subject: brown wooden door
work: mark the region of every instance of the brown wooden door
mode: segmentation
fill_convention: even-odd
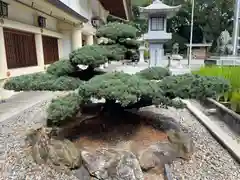
[[[47,36],[44,36],[42,37],[43,41],[43,46],[44,56],[44,60],[45,64],[50,64],[54,62],[59,60],[58,45],[58,39],[56,38],[51,37]]]
[[[19,68],[23,67],[36,66],[37,64],[36,48],[35,43],[35,39],[34,34],[20,31],[16,30],[8,29],[4,28],[4,34],[5,44],[7,63],[8,69]]]

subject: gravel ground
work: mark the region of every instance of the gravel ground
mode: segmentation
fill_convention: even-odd
[[[188,162],[180,160],[176,161],[171,167],[174,175],[174,180],[240,180],[240,167],[222,146],[220,146],[217,142],[208,132],[186,109],[178,110],[171,108],[167,110],[163,109],[155,109],[156,113],[161,113],[179,120],[180,124],[184,131],[189,133],[193,138],[195,146],[195,152],[191,160]],[[46,166],[40,166],[34,163],[31,157],[27,155],[28,151],[24,145],[24,141],[26,130],[31,127],[41,125],[45,123],[45,109],[47,102],[45,102],[32,108],[16,118],[4,122],[0,124],[1,128],[1,145],[5,144],[5,162],[1,161],[3,165],[1,171],[0,179],[7,180],[77,180],[77,178],[73,176],[68,176],[60,173]]]
[[[77,178],[73,176],[67,176],[56,171],[46,166],[40,166],[34,163],[31,157],[27,155],[29,151],[26,149],[24,141],[25,135],[27,128],[30,128],[34,126],[38,126],[43,124],[46,122],[45,117],[46,117],[45,112],[46,102],[32,108],[32,109],[25,112],[22,115],[4,122],[0,123],[1,131],[0,135],[1,143],[0,141],[1,146],[5,148],[5,155],[2,155],[1,160],[1,170],[0,179],[7,180],[67,180],[77,180]]]
[[[174,180],[240,180],[240,166],[230,155],[210,134],[198,121],[198,120],[185,109],[177,110],[171,108],[168,110],[163,110],[165,109],[157,110],[161,113],[174,118],[178,120],[182,127],[183,131],[188,133],[192,136],[194,143],[195,147],[195,151],[192,159],[188,162],[181,160],[175,161],[171,167],[173,175]]]

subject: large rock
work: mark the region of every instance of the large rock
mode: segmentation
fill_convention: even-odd
[[[140,167],[139,163],[137,159],[133,153],[127,151],[110,149],[99,149],[94,152],[90,152],[84,151],[81,153],[84,165],[88,170],[90,174],[98,179],[111,180],[115,179],[120,180],[143,180],[143,174]]]
[[[175,119],[171,118],[159,113],[152,112],[152,109],[157,109],[153,106],[149,106],[151,107],[144,108],[140,110],[137,114],[144,118],[155,128],[162,131],[170,131],[168,130],[180,131],[180,126]]]
[[[53,167],[64,172],[70,172],[70,168],[71,169],[77,168],[81,166],[81,156],[80,152],[75,146],[72,142],[66,139],[59,140],[51,137],[52,132],[50,128],[40,127],[42,128],[32,129],[30,130],[27,135],[26,142],[31,148],[31,152],[32,156],[36,163],[40,164],[44,164],[47,163],[48,165]]]
[[[166,164],[170,164],[178,157],[178,153],[174,147],[168,142],[160,142],[145,148],[147,149],[138,150],[137,153],[135,149],[135,152],[139,160],[140,165],[143,170],[149,172],[157,173],[159,174],[163,172],[164,165]]]
[[[188,160],[190,159],[193,153],[194,149],[193,142],[191,138],[187,134],[183,132],[179,132],[172,130],[171,130],[167,132],[168,138],[171,143],[178,152],[179,155],[177,156],[180,158],[184,158],[182,159]]]
[[[78,169],[73,171],[74,176],[78,178],[80,180],[93,180],[90,178],[92,178],[89,173],[87,169],[83,166],[80,166],[82,167]]]

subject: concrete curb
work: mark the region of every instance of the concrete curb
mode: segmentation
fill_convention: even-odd
[[[240,121],[240,115],[230,109],[229,109],[220,103],[211,98],[208,98],[207,100],[215,105],[230,115],[234,118],[235,118]]]
[[[223,145],[235,159],[237,161],[240,163],[240,144],[239,144],[234,140],[233,140],[231,136],[230,136],[226,133],[215,123],[202,112],[197,108],[193,105],[192,105],[190,101],[186,100],[182,100],[186,105],[188,110],[199,119],[199,120],[210,132],[219,142],[219,143]]]

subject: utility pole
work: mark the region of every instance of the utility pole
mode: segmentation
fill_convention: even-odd
[[[189,68],[191,63],[190,62],[192,59],[192,51],[193,37],[193,33],[194,19],[194,12],[195,0],[192,0],[192,5],[191,20],[191,27],[190,42],[190,46],[189,49],[190,47],[189,53],[188,64]]]
[[[235,0],[235,7],[234,5],[235,9],[234,16],[234,21],[233,36],[232,35],[233,39],[233,54],[235,57],[238,53],[239,37],[239,22],[240,18],[239,20],[240,12],[240,0]]]

